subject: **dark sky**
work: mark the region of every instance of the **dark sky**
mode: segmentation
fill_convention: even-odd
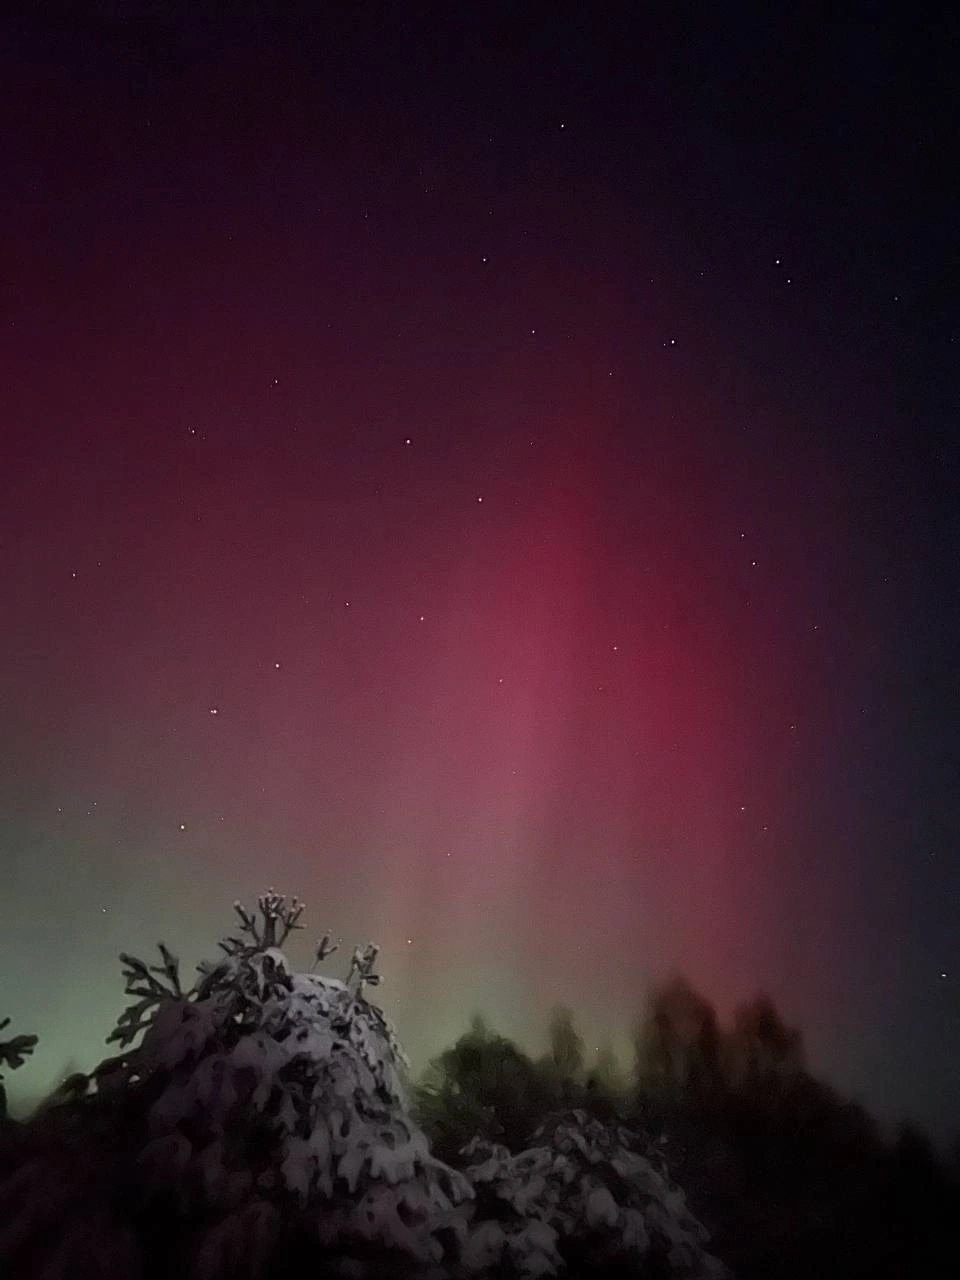
[[[594,1041],[622,1037],[652,980],[680,967],[725,1009],[763,986],[805,1030],[814,1066],[891,1118],[909,1113],[943,1133],[960,1125],[958,694],[957,203],[957,27],[923,21],[907,6],[897,22],[836,21],[836,6],[764,6],[508,5],[90,4],[6,19],[0,33],[0,377],[1,1008],[43,1041],[28,1088],[95,1060],[122,1000],[115,955],[163,936],[191,962],[210,949],[235,899],[274,884],[308,899],[310,925],[384,945],[385,1000],[418,1062],[459,1031],[476,1007],[532,1045],[554,999],[573,1004]]]

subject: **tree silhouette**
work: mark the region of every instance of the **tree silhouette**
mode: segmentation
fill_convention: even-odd
[[[756,1082],[759,1078],[773,1074],[796,1073],[804,1067],[804,1057],[801,1033],[786,1025],[769,996],[761,992],[751,1000],[739,1006],[734,1012],[733,1030],[728,1042],[729,1069],[735,1081]]]
[[[415,1092],[415,1112],[429,1135],[439,1157],[456,1164],[462,1149],[474,1136],[498,1142],[515,1151],[520,1150],[556,1101],[551,1082],[523,1051],[506,1038],[492,1032],[478,1015],[466,1034],[429,1064]]]
[[[19,1034],[0,1041],[0,1067],[5,1065],[12,1070],[18,1069],[33,1052],[38,1042],[37,1035]],[[0,1128],[8,1123],[7,1101],[2,1072],[0,1075]],[[0,1019],[0,1032],[10,1025],[10,1018]]]
[[[584,1066],[584,1042],[576,1029],[572,1010],[565,1006],[559,1005],[552,1010],[548,1029],[549,1056],[553,1066],[562,1079],[576,1081],[582,1079]]]
[[[594,1087],[603,1095],[611,1100],[620,1099],[624,1092],[625,1080],[620,1063],[609,1041],[603,1041],[588,1075],[588,1083],[593,1082]]]
[[[714,1086],[719,1081],[721,1037],[716,1013],[712,1005],[682,976],[675,976],[651,993],[645,1018],[635,1038],[635,1074],[641,1090],[672,1094],[689,1089],[701,1091]]]

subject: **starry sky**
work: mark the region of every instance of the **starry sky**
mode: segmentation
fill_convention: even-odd
[[[814,1066],[889,1119],[909,1114],[942,1134],[960,1126],[958,691],[957,299],[954,30],[914,22],[840,22],[814,5],[791,17],[760,7],[505,4],[209,5],[96,3],[2,20],[0,352],[0,1010],[42,1040],[20,1090],[44,1089],[69,1066],[94,1064],[123,1001],[116,953],[165,938],[191,966],[229,925],[230,902],[274,885],[307,899],[309,928],[292,950],[306,964],[320,931],[383,945],[384,999],[417,1063],[452,1039],[476,1009],[534,1048],[554,1000],[573,1005],[592,1041],[626,1032],[651,981],[680,968],[725,1010],[762,986],[803,1029]]]

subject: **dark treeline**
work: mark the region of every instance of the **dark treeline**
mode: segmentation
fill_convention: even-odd
[[[905,1128],[892,1142],[862,1107],[841,1097],[807,1067],[801,1036],[762,994],[740,1007],[725,1027],[708,1001],[679,976],[653,991],[633,1037],[632,1061],[620,1064],[609,1049],[588,1056],[571,1011],[557,1007],[548,1020],[548,1052],[535,1059],[479,1018],[408,1087],[399,1040],[368,992],[379,984],[376,946],[357,947],[344,980],[294,972],[281,948],[303,908],[270,891],[259,900],[259,917],[237,904],[238,932],[219,944],[226,957],[200,966],[193,987],[182,984],[176,957],[161,944],[159,965],[123,955],[129,1005],[108,1040],[120,1050],[88,1074],[75,1072],[23,1123],[10,1119],[0,1082],[0,1275],[79,1280],[269,1280],[297,1269],[324,1276],[492,1280],[501,1277],[629,1275],[633,1280],[735,1276],[743,1280],[895,1280],[956,1270],[952,1230],[960,1209],[960,1168],[941,1160],[921,1132]],[[0,1038],[0,1071],[17,1069],[36,1047],[35,1036],[6,1030]],[[318,962],[336,951],[327,934],[316,949]]]
[[[603,1121],[617,1120],[658,1140],[672,1172],[711,1235],[711,1248],[743,1280],[916,1276],[956,1255],[952,1234],[960,1206],[960,1143],[951,1162],[943,1161],[922,1131],[905,1125],[892,1142],[863,1107],[842,1097],[807,1068],[800,1031],[787,1025],[768,996],[760,995],[737,1008],[730,1026],[721,1026],[712,1004],[680,976],[655,989],[633,1036],[633,1061],[620,1065],[608,1048],[588,1056],[570,1009],[556,1008],[549,1019],[548,1053],[536,1060],[476,1016],[468,1032],[432,1062],[415,1088],[415,1110],[438,1155],[456,1166],[461,1148],[477,1133],[517,1151],[526,1147],[546,1116],[559,1107],[580,1107]]]

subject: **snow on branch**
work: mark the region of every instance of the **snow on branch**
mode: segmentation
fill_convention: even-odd
[[[288,906],[286,895],[276,893],[272,888],[258,898],[259,919],[238,900],[233,905],[240,921],[239,936],[229,936],[218,944],[230,957],[282,946],[291,931],[305,927],[298,922],[306,905],[294,896]]]
[[[225,954],[218,962],[200,961],[197,980],[188,991],[181,985],[178,960],[162,942],[158,944],[162,963],[153,965],[126,953],[121,953],[126,994],[135,1000],[122,1014],[106,1042],[117,1043],[125,1050],[154,1023],[159,1009],[168,1002],[194,1004],[227,987],[242,995],[248,1003],[262,1001],[268,992],[291,987],[293,973],[281,948],[293,930],[304,928],[300,920],[306,905],[296,896],[290,898],[271,889],[258,897],[256,910],[250,910],[238,900],[233,905],[239,923],[235,931],[217,944]],[[345,986],[354,998],[365,1002],[365,988],[381,985],[382,977],[375,969],[380,948],[374,943],[355,946]],[[329,929],[318,942],[311,971],[340,948]],[[390,1036],[384,1023],[383,1034]],[[121,1055],[120,1066],[127,1060]]]
[[[370,943],[363,947],[358,946],[354,949],[347,981],[349,987],[358,995],[362,995],[365,985],[375,986],[380,984],[382,980],[381,975],[375,972],[374,968],[380,949],[377,944]]]
[[[331,931],[328,930],[320,940],[316,949],[314,963],[312,967],[311,972],[316,968],[317,964],[321,963],[339,949],[339,942],[333,944]]]

